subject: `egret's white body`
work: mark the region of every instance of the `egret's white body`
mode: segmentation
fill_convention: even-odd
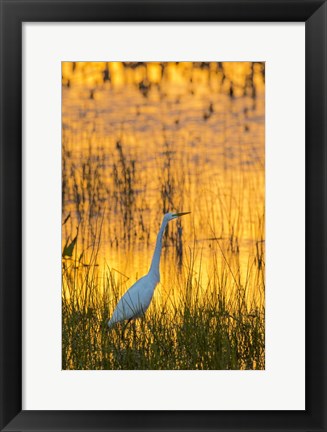
[[[108,326],[111,327],[117,323],[122,321],[129,320],[143,316],[150,304],[156,287],[160,280],[160,259],[162,247],[162,238],[168,222],[190,212],[185,212],[183,213],[169,213],[165,214],[158,234],[154,253],[149,272],[132,285],[119,301],[115,309],[111,318],[108,322]]]

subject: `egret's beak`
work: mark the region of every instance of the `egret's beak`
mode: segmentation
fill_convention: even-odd
[[[178,213],[171,215],[174,217],[180,217],[187,214],[189,214],[192,212],[180,212],[182,213]]]

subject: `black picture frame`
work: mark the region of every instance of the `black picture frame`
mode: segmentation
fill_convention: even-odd
[[[327,57],[326,48],[327,14],[326,0],[217,0],[135,1],[87,0],[1,0],[1,154],[0,158],[1,200],[0,224],[1,232],[0,265],[1,288],[0,305],[0,429],[4,431],[32,431],[36,430],[67,431],[76,430],[91,431],[213,431],[260,431],[326,431],[327,396],[326,350],[327,346],[326,241],[326,98]],[[306,407],[305,411],[22,411],[22,177],[22,23],[27,22],[69,22],[139,21],[160,21],[283,22],[305,22],[306,76],[306,233]]]

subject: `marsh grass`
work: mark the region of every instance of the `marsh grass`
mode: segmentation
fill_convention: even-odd
[[[244,301],[245,293],[240,290],[233,298],[227,299],[222,289],[213,295],[211,290],[200,295],[207,297],[205,302],[197,301],[189,302],[187,292],[162,304],[154,301],[144,318],[126,325],[122,324],[109,330],[107,326],[108,318],[112,312],[117,297],[113,293],[110,301],[110,294],[121,290],[115,279],[113,281],[109,271],[103,281],[88,268],[84,276],[85,280],[84,291],[85,301],[79,304],[69,301],[63,297],[62,312],[62,369],[69,369],[195,369],[264,369],[264,308],[253,308],[249,309]],[[196,281],[188,281],[186,291],[197,290]],[[103,292],[99,297],[99,283],[103,284]]]

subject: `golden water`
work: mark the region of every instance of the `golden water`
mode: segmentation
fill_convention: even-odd
[[[63,187],[63,220],[70,215],[62,230],[63,244],[74,237],[79,226],[77,247],[74,256],[79,262],[78,269],[93,261],[95,241],[101,240],[95,264],[99,278],[105,278],[108,272],[120,284],[122,292],[148,270],[163,213],[167,211],[191,211],[191,214],[170,223],[164,243],[161,266],[161,282],[156,291],[156,301],[164,301],[168,294],[180,290],[186,275],[191,273],[199,287],[208,291],[227,273],[231,276],[230,290],[246,286],[246,297],[249,303],[264,304],[264,284],[262,268],[264,261],[265,90],[263,64],[246,63],[211,63],[207,64],[175,63],[122,64],[118,63],[64,63],[62,65],[63,81],[62,104]]]

